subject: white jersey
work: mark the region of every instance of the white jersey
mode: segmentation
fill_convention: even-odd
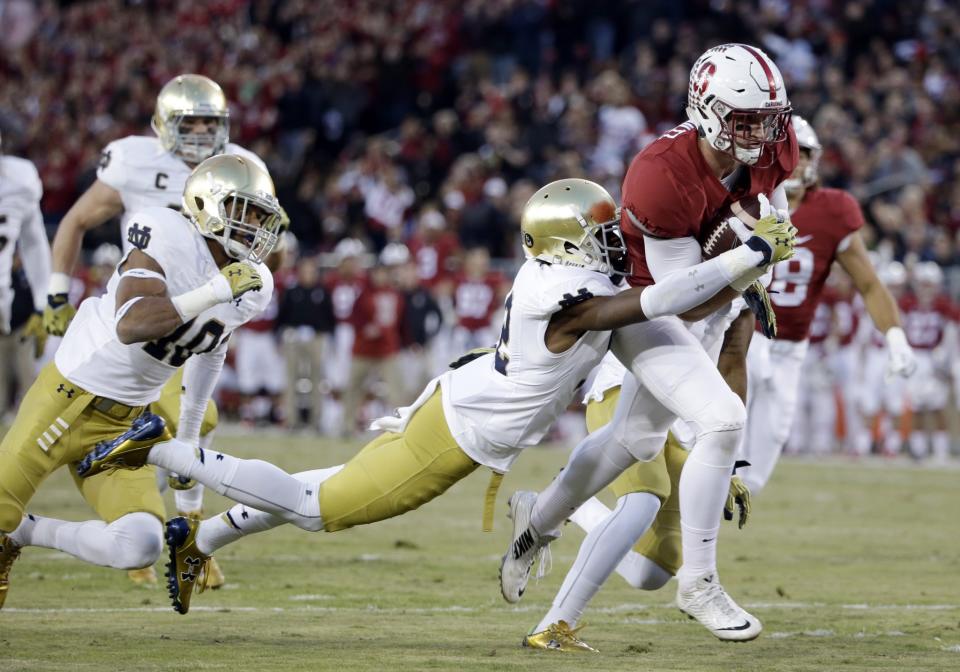
[[[444,414],[453,437],[470,458],[497,471],[506,471],[522,449],[538,444],[549,428],[571,402],[592,369],[608,350],[611,331],[588,332],[564,353],[551,353],[545,345],[545,337],[551,316],[562,309],[592,297],[614,295],[619,291],[605,275],[579,268],[548,265],[529,259],[519,270],[505,304],[505,315],[497,351],[440,376]]]
[[[12,281],[13,258],[19,241],[21,248],[21,257],[30,283],[36,309],[42,309],[46,301],[46,284],[50,271],[50,253],[40,209],[42,186],[37,170],[31,161],[11,156],[0,156],[0,333],[7,333],[9,329],[10,312],[13,298]]]
[[[234,330],[260,313],[269,302],[273,291],[273,276],[264,264],[257,266],[264,285],[260,291],[247,292],[239,300],[215,305],[164,337],[150,342],[125,345],[119,341],[116,332],[116,293],[121,278],[115,270],[103,295],[86,299],[80,306],[56,354],[55,364],[64,377],[88,391],[133,406],[144,405],[158,399],[163,385],[190,356],[225,348],[227,339]],[[169,296],[179,295],[205,284],[219,272],[205,239],[187,219],[169,208],[149,208],[132,214],[130,226],[139,247],[163,268]]]
[[[124,213],[121,219],[121,235],[124,255],[128,253],[132,246],[128,239],[128,227],[132,214],[149,207],[164,207],[180,211],[185,183],[193,169],[180,158],[164,148],[158,138],[149,136],[129,136],[109,143],[101,154],[97,175],[99,180],[119,192],[124,206]],[[232,143],[227,143],[224,153],[237,155],[252,161],[265,170],[266,166],[255,154]]]

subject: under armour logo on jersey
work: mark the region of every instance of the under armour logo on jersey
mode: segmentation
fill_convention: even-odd
[[[233,303],[234,303],[236,307],[239,307],[242,301],[242,296],[235,299],[234,299]]]
[[[127,239],[130,244],[134,247],[141,250],[145,249],[148,245],[151,237],[151,227],[147,226],[142,226],[136,223],[134,223],[128,231]]]
[[[224,460],[224,456],[222,453],[218,453],[216,457],[217,462],[218,461],[222,461]]]
[[[575,296],[569,293],[565,293],[558,305],[562,308],[568,308],[576,305],[594,297],[594,295],[585,288],[580,288]]]
[[[58,393],[64,393],[68,398],[72,398],[76,391],[74,388],[67,389],[64,384],[60,383],[56,391]]]

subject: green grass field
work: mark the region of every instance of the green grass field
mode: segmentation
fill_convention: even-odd
[[[521,636],[542,614],[572,561],[583,534],[571,526],[554,546],[554,571],[513,608],[501,600],[497,580],[499,557],[509,538],[504,502],[513,488],[542,488],[566,459],[562,450],[536,449],[523,456],[500,490],[495,533],[480,532],[482,500],[488,474],[478,472],[417,512],[378,525],[331,535],[284,529],[239,542],[218,555],[230,586],[195,597],[190,615],[180,616],[169,609],[164,591],[133,588],[122,572],[93,567],[48,549],[27,549],[15,567],[10,595],[0,617],[0,671],[21,670],[536,670],[960,670],[960,541],[958,468],[919,468],[909,464],[784,462],[763,497],[756,500],[753,520],[743,532],[725,523],[721,544],[721,573],[726,589],[764,621],[764,634],[751,644],[723,644],[673,607],[674,585],[652,594],[636,591],[614,576],[587,613],[583,637],[602,651],[594,656],[536,653],[519,648]],[[220,436],[217,446],[241,456],[260,455],[294,470],[339,463],[357,447],[301,438]],[[81,520],[90,513],[62,472],[46,484],[31,505],[35,512]],[[209,496],[208,511],[225,503]]]

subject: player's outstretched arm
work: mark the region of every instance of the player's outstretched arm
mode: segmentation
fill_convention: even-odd
[[[889,348],[888,370],[891,375],[910,376],[916,368],[916,359],[903,331],[898,307],[895,299],[877,275],[860,234],[854,231],[850,237],[848,246],[837,254],[837,260],[841,266],[850,276],[857,290],[861,294],[867,311],[877,329],[885,335]]]
[[[144,342],[164,337],[181,325],[195,318],[204,311],[218,304],[232,301],[249,291],[261,289],[263,284],[256,267],[244,262],[235,262],[226,266],[208,282],[194,289],[174,297],[168,296],[165,276],[162,267],[150,256],[139,250],[133,250],[120,268],[121,280],[117,289],[116,308],[116,327],[118,339],[125,344]]]

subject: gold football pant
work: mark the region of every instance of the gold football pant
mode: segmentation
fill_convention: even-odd
[[[384,433],[369,443],[336,474],[323,482],[319,493],[320,509],[325,531],[332,532],[397,516],[417,508],[440,495],[454,484],[474,471],[479,465],[468,457],[452,437],[443,413],[439,386],[428,401],[415,412],[403,433]]]
[[[133,420],[143,412],[144,407],[126,407],[89,393],[62,376],[51,362],[45,367],[25,395],[13,425],[0,443],[0,532],[11,532],[20,524],[26,506],[45,478],[55,470],[67,464],[71,467],[100,441],[112,439],[129,428]],[[112,522],[126,514],[139,511],[152,514],[162,521],[165,517],[163,503],[155,484],[154,469],[148,468],[135,471],[118,470],[101,474],[81,481],[75,477],[79,491],[103,521]]]
[[[688,453],[670,433],[667,439],[664,449],[655,459],[648,462],[638,462],[623,472],[609,487],[617,498],[636,492],[648,492],[661,499],[661,507],[650,529],[638,540],[633,550],[643,555],[664,569],[675,575],[682,563],[679,499],[679,479]],[[588,431],[592,432],[611,422],[621,389],[617,387],[606,391],[602,401],[589,401],[586,412],[586,422]]]

